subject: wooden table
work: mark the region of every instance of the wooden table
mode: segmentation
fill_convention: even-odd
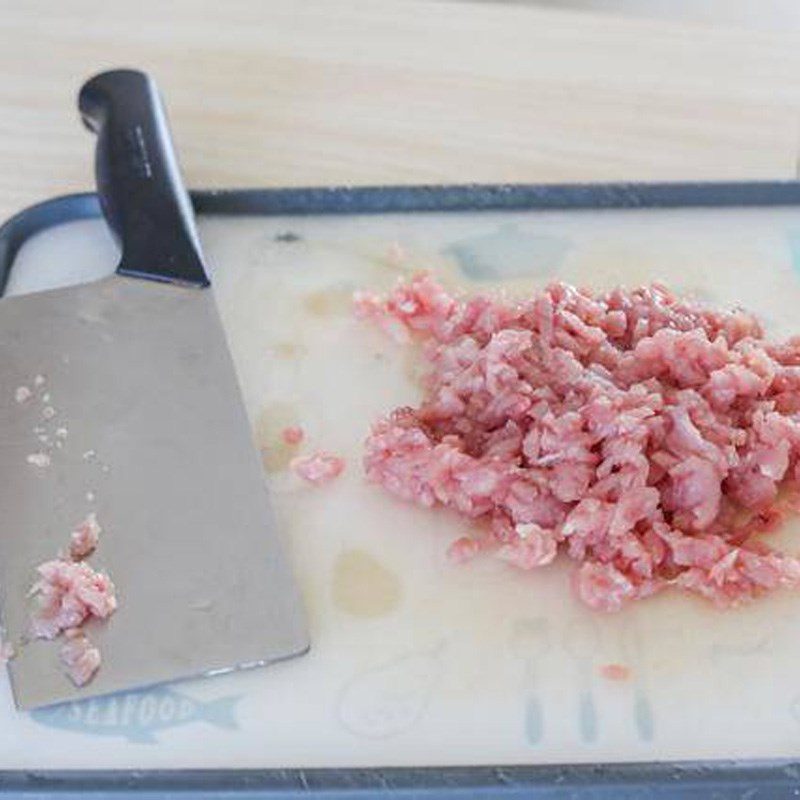
[[[188,184],[195,187],[451,181],[564,181],[623,179],[788,178],[796,176],[800,133],[800,35],[778,31],[717,30],[698,24],[619,18],[495,3],[298,0],[138,0],[132,3],[115,0],[27,0],[2,9],[0,67],[0,218],[49,195],[90,188],[93,143],[78,121],[74,96],[84,77],[111,66],[134,65],[153,71],[165,93]]]

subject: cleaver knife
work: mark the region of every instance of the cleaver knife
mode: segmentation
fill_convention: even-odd
[[[104,216],[122,251],[116,274],[91,283],[0,299],[0,609],[4,637],[18,652],[8,664],[17,707],[26,709],[182,679],[263,665],[305,653],[309,644],[304,611],[270,507],[265,481],[196,233],[191,206],[182,182],[156,87],[147,75],[127,69],[99,74],[83,86],[78,102],[84,123],[97,134],[96,178]],[[59,641],[30,640],[31,588],[37,565],[66,550],[71,532],[91,512],[104,530],[89,564],[110,574],[120,606],[109,619],[84,626],[102,654],[102,665],[90,683],[77,689],[62,671],[58,659]]]

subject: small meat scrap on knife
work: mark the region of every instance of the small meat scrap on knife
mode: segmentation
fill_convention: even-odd
[[[71,533],[70,546],[70,556],[73,561],[79,561],[89,556],[96,548],[98,543],[99,535],[102,531],[95,513],[90,513],[82,523]]]
[[[26,459],[27,463],[42,469],[50,466],[51,462],[51,458],[47,453],[37,452],[28,455]]]
[[[398,408],[375,423],[365,445],[364,465],[368,478],[402,499],[428,507],[443,506],[462,516],[476,533],[453,543],[449,557],[459,564],[487,551],[526,571],[550,564],[560,552],[575,562],[574,587],[580,599],[595,610],[612,611],[670,587],[698,594],[722,607],[733,606],[781,587],[800,587],[800,560],[756,540],[796,507],[800,480],[800,337],[783,342],[768,341],[757,318],[741,310],[720,310],[678,297],[663,285],[597,293],[558,282],[514,301],[502,295],[452,295],[427,274],[419,274],[383,296],[364,290],[354,297],[356,316],[372,321],[400,342],[416,343],[428,367],[420,406]]]
[[[9,642],[0,640],[0,664],[3,664],[14,658],[16,654],[16,648]]]
[[[37,596],[37,607],[32,619],[32,632],[35,638],[53,639],[65,630],[78,627],[91,618],[106,619],[117,609],[117,602],[114,585],[106,574],[96,571],[85,562],[74,562],[61,559],[54,559],[37,566],[39,578],[30,591]]]
[[[101,653],[91,642],[87,635],[80,628],[69,628],[64,633],[64,643],[61,647],[59,654],[60,660],[68,676],[76,686],[82,686],[89,682],[101,665]]]
[[[90,513],[71,534],[69,554],[40,564],[37,568],[39,578],[31,589],[36,606],[31,618],[31,633],[34,638],[53,639],[63,635],[63,643],[58,654],[66,674],[76,686],[82,686],[89,682],[98,670],[101,662],[101,652],[89,639],[81,627],[91,619],[107,619],[118,608],[115,587],[107,575],[94,569],[83,560],[94,552],[102,529],[95,513]]]
[[[15,391],[15,399],[18,404],[22,404],[26,402],[31,398],[33,393],[27,386],[21,385]]]

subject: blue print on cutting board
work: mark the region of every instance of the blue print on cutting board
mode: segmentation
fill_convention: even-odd
[[[220,729],[238,729],[235,713],[235,706],[240,696],[229,696],[206,702],[199,701],[166,687],[159,687],[151,690],[138,691],[67,703],[32,711],[31,716],[37,722],[48,727],[92,735],[122,737],[134,743],[157,743],[156,732],[202,721]]]
[[[336,712],[339,723],[351,734],[364,738],[376,739],[387,738],[401,734],[412,728],[425,713],[432,699],[436,683],[442,671],[441,655],[446,646],[444,640],[431,648],[402,655],[390,661],[357,673],[342,687],[336,706]]]
[[[469,278],[476,281],[489,281],[527,277],[553,277],[560,268],[572,244],[567,238],[549,234],[537,234],[522,230],[516,223],[505,223],[492,232],[454,242],[443,250],[444,254],[455,258],[462,272]]]
[[[539,663],[551,647],[549,622],[543,616],[533,618],[519,618],[513,622],[510,635],[509,644],[512,653],[522,664],[525,687],[524,726],[525,737],[528,744],[534,746],[542,741],[545,731],[545,720],[544,709],[539,686]]]
[[[792,267],[795,273],[800,276],[800,229],[796,230],[788,230],[787,235],[788,243],[791,256]]]

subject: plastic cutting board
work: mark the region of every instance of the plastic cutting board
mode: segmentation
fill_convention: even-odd
[[[800,331],[800,210],[776,208],[727,210],[477,213],[317,217],[200,218],[200,230],[257,440],[310,617],[312,652],[303,659],[261,670],[26,714],[15,713],[5,678],[0,679],[0,768],[288,767],[543,763],[800,756],[800,593],[783,593],[734,612],[718,612],[700,600],[665,593],[612,617],[594,614],[578,604],[569,591],[566,562],[524,575],[489,557],[458,568],[446,563],[445,549],[464,529],[455,517],[405,506],[363,481],[359,451],[370,421],[389,409],[418,399],[419,359],[349,315],[349,298],[355,287],[387,288],[402,274],[422,266],[434,270],[448,283],[479,291],[502,285],[515,292],[558,278],[599,287],[662,280],[676,289],[725,304],[740,303],[759,313],[776,336]],[[112,271],[115,251],[101,222],[87,221],[62,225],[35,236],[19,254],[9,289],[15,292],[89,279]],[[349,468],[338,482],[318,490],[302,484],[285,469],[292,452],[280,442],[280,430],[287,424],[302,424],[308,436],[298,452],[320,447],[346,456]],[[630,680],[611,683],[598,673],[602,665],[614,662],[630,667]],[[800,525],[790,525],[777,535],[788,550],[800,552]]]

